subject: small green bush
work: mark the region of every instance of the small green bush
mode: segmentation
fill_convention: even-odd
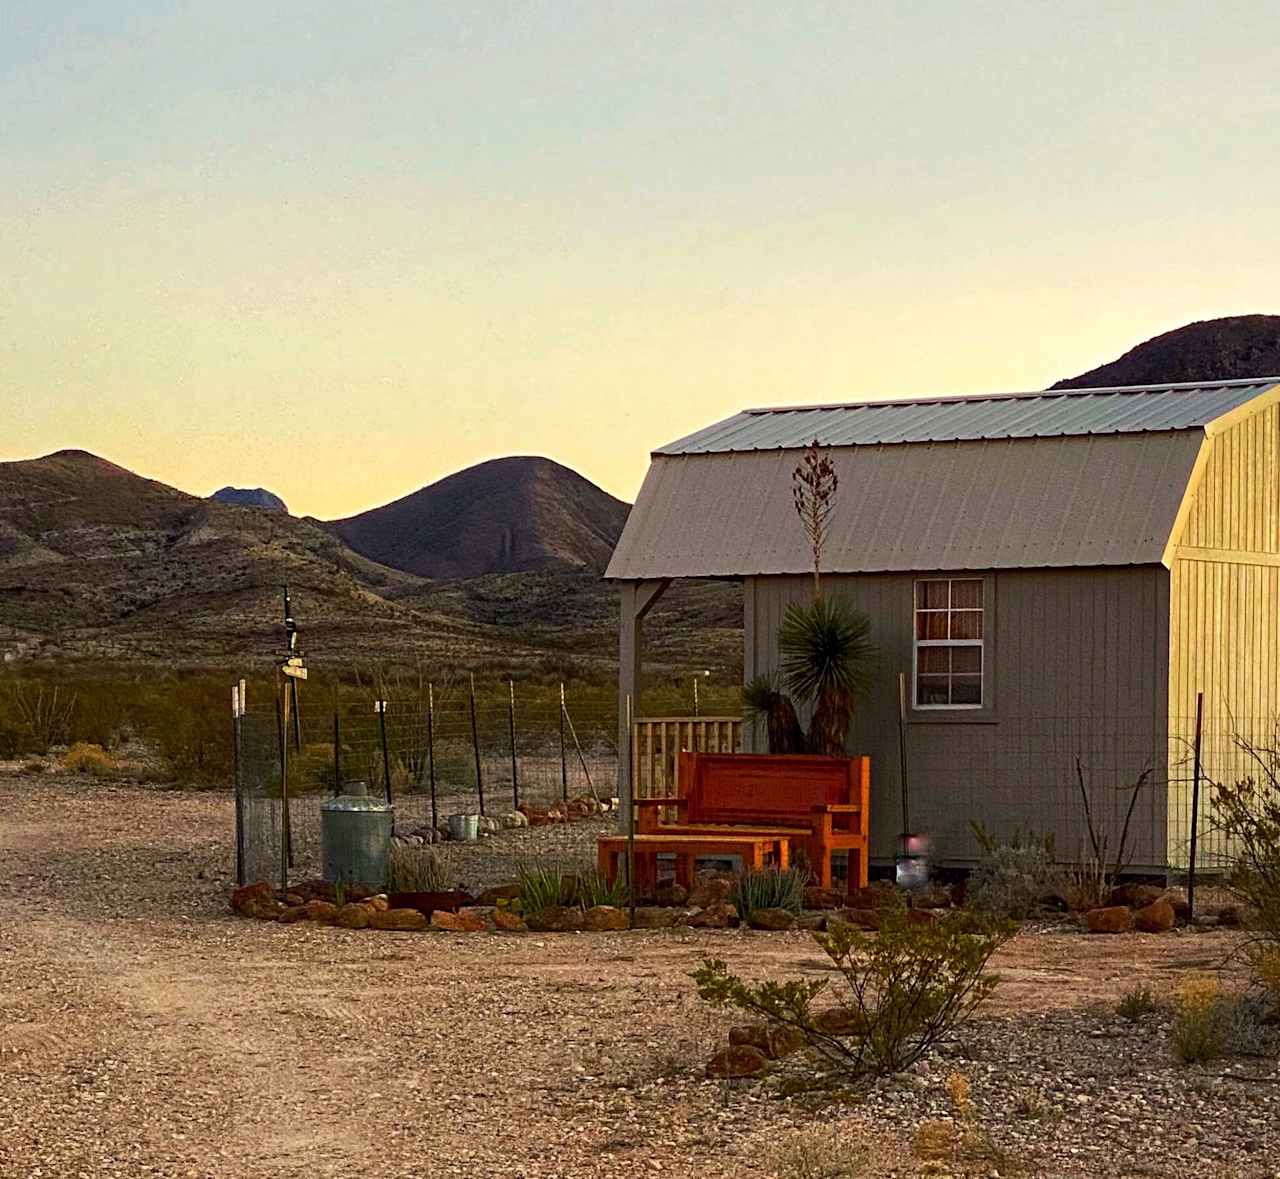
[[[1230,1004],[1217,981],[1209,976],[1190,979],[1179,990],[1174,1001],[1174,1020],[1171,1032],[1171,1046],[1175,1059],[1184,1064],[1202,1064],[1225,1055],[1230,1027]]]
[[[965,901],[970,908],[999,918],[1020,921],[1033,916],[1042,906],[1044,899],[1060,885],[1060,877],[1047,842],[991,845],[983,854],[969,878]]]
[[[800,1033],[811,1051],[827,1068],[855,1084],[865,1085],[875,1078],[907,1070],[970,1015],[993,992],[999,978],[985,969],[991,956],[1016,929],[1010,922],[941,920],[919,924],[912,922],[906,909],[885,911],[878,934],[870,937],[841,922],[814,938],[832,963],[843,986],[838,998],[844,1026],[862,1029],[850,1037],[826,1030],[832,1023],[812,1011],[814,1000],[827,989],[828,979],[751,984],[730,973],[722,960],[705,960],[694,975],[700,997],[714,1006],[738,1009],[777,1027]]]
[[[393,844],[389,850],[387,858],[387,891],[392,892],[439,892],[449,890],[453,884],[449,861],[433,847],[425,845]]]
[[[533,914],[541,912],[549,907],[565,903],[574,888],[575,881],[560,865],[541,863],[521,863],[518,868],[521,909],[524,914]]]
[[[746,870],[737,876],[731,901],[743,917],[755,909],[779,908],[795,913],[801,912],[808,872],[801,868],[791,868],[785,871],[774,868]]]
[[[1154,1013],[1159,1009],[1159,1003],[1153,990],[1146,986],[1138,986],[1125,992],[1117,1004],[1117,1014],[1130,1022],[1136,1022],[1144,1016]]]
[[[607,906],[622,907],[628,904],[627,887],[620,875],[611,884],[606,875],[597,869],[578,875],[576,894],[578,903],[584,907]]]

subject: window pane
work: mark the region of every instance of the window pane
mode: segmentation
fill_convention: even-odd
[[[922,674],[947,674],[951,669],[949,656],[951,649],[946,647],[922,647],[918,649],[917,660],[918,671]]]
[[[950,702],[948,689],[949,681],[948,676],[928,675],[923,675],[918,678],[917,691],[917,705],[931,705],[946,704]]]
[[[921,581],[916,583],[916,600],[917,608],[924,609],[941,609],[945,610],[948,606],[948,582],[943,580]]]
[[[918,639],[944,640],[948,638],[947,627],[948,615],[945,611],[936,613],[920,613],[916,615],[916,634]]]
[[[976,674],[980,675],[982,668],[982,648],[974,646],[958,646],[953,648],[942,648],[942,650],[950,650],[952,656],[951,665],[951,670],[956,673]]]
[[[967,580],[956,580],[951,582],[951,599],[950,604],[953,609],[981,609],[983,605],[983,582],[977,579]]]
[[[981,675],[958,675],[951,678],[951,704],[981,705]]]
[[[983,612],[966,610],[952,613],[950,617],[950,637],[954,639],[979,639],[983,637]]]

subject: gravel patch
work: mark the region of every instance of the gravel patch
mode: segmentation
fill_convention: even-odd
[[[17,1177],[182,1176],[198,1179],[450,1176],[766,1176],[777,1145],[830,1127],[885,1175],[926,1174],[907,1146],[920,1120],[946,1113],[945,1074],[964,1070],[981,1123],[1023,1174],[1053,1176],[1274,1176],[1280,1147],[1280,1086],[1173,1066],[1159,1015],[1130,1026],[1110,1013],[1118,994],[1141,981],[1166,992],[1188,971],[1214,968],[1239,942],[1229,931],[1092,938],[1066,931],[1023,934],[1002,950],[996,964],[1005,979],[986,1015],[917,1074],[881,1087],[860,1105],[837,1106],[779,1099],[770,1084],[740,1087],[702,1080],[701,1065],[723,1038],[728,1021],[697,1002],[688,974],[709,954],[754,977],[827,973],[807,935],[688,930],[589,935],[380,934],[240,921],[228,915],[232,806],[226,794],[181,793],[14,774],[0,777],[0,1172]],[[500,834],[465,853],[499,880],[519,855],[589,856],[596,823]],[[1279,1079],[1274,1058],[1229,1061],[1230,1072]],[[1019,1113],[1028,1090],[1042,1093],[1046,1111],[1038,1118]]]

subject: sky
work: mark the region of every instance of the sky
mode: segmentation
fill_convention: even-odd
[[[0,3],[0,460],[77,447],[200,495],[226,484],[270,487],[297,513],[338,518],[386,502],[477,461],[505,454],[544,454],[631,500],[655,447],[747,406],[1038,388],[1111,359],[1147,337],[1200,318],[1280,310],[1280,7],[1273,0],[828,3],[679,0],[559,2],[83,2]]]

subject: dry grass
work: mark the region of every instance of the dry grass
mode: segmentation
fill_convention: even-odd
[[[117,758],[99,745],[82,742],[77,742],[71,746],[63,756],[63,765],[69,772],[105,779],[117,776],[120,772],[121,766]]]

